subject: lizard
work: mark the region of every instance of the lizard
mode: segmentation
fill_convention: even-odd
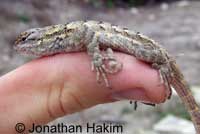
[[[88,54],[91,59],[91,69],[96,72],[96,76],[97,82],[101,83],[103,81],[108,88],[111,87],[106,75],[118,73],[122,69],[122,65],[116,58],[113,51],[117,51],[131,55],[135,57],[139,60],[147,63],[159,72],[160,76],[160,81],[164,85],[166,89],[166,93],[165,100],[170,98],[172,91],[172,87],[174,87],[188,111],[194,124],[195,129],[197,134],[200,134],[200,109],[193,96],[190,89],[188,84],[185,79],[176,62],[175,58],[168,53],[161,45],[152,39],[145,35],[116,25],[111,24],[107,22],[97,21],[87,20],[89,21],[77,21],[71,22],[64,24],[53,25],[40,28],[33,28],[25,31],[20,34],[17,38],[15,42],[14,49],[23,54],[33,55],[39,57],[53,55],[58,53],[79,52],[84,51]]]

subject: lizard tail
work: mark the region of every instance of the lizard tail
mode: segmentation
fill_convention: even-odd
[[[174,87],[177,93],[180,97],[182,100],[182,101],[186,107],[189,112],[190,115],[195,127],[196,131],[197,134],[200,134],[200,109],[198,105],[193,96],[188,84],[184,79],[183,75],[180,71],[177,65],[175,64],[177,63],[172,63],[171,66],[174,71],[175,72],[176,72],[175,74],[172,78],[172,82],[171,82],[173,87]]]

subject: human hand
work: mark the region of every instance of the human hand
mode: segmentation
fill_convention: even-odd
[[[54,56],[37,59],[30,62],[5,75],[0,78],[0,133],[16,133],[15,126],[18,122],[23,122],[28,130],[32,125],[32,123],[39,124],[45,124],[61,116],[67,115],[99,104],[116,101],[119,99],[125,99],[140,100],[155,103],[161,103],[165,98],[165,91],[164,86],[160,84],[160,81],[158,71],[153,69],[149,65],[137,60],[132,56],[120,53],[116,53],[116,56],[119,61],[123,63],[123,68],[118,74],[108,75],[108,78],[112,88],[112,90],[106,88],[104,84],[98,84],[96,81],[96,74],[91,71],[90,60],[86,53],[70,53],[68,54],[59,54]]]

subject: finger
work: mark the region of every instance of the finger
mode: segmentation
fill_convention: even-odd
[[[100,103],[104,103],[113,101],[117,98],[113,97],[113,96],[119,93],[127,99],[144,100],[158,103],[163,101],[165,92],[163,86],[157,86],[160,85],[158,72],[147,65],[135,59],[134,57],[118,53],[116,55],[118,60],[122,62],[124,68],[120,72],[114,75],[108,75],[112,88],[112,90],[107,89],[105,85],[101,85],[96,82],[95,73],[91,71],[90,58],[84,53],[73,53],[69,54],[61,54],[49,57],[41,58],[28,63],[22,66],[0,78],[0,114],[0,121],[7,121],[7,125],[12,126],[18,122],[24,122],[30,127],[32,123],[46,123],[62,115],[73,113]],[[12,121],[8,120],[8,116]]]

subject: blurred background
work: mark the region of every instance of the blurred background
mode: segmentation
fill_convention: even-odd
[[[77,20],[96,20],[105,21],[126,27],[133,30],[141,32],[151,37],[162,44],[172,55],[176,57],[178,63],[186,78],[189,82],[196,99],[200,104],[200,70],[200,1],[184,0],[0,0],[0,74],[1,76],[30,60],[31,58],[22,56],[18,54],[12,49],[16,36],[21,32],[30,28],[37,27],[41,27],[53,24],[65,23]],[[72,124],[78,124],[88,122],[98,122],[119,123],[124,125],[124,134],[194,134],[194,129],[192,124],[188,115],[176,94],[173,94],[172,99],[163,104],[155,107],[152,107],[140,104],[136,112],[131,104],[127,101],[124,101],[96,106],[85,111],[61,118],[60,118],[49,124],[61,122]]]

